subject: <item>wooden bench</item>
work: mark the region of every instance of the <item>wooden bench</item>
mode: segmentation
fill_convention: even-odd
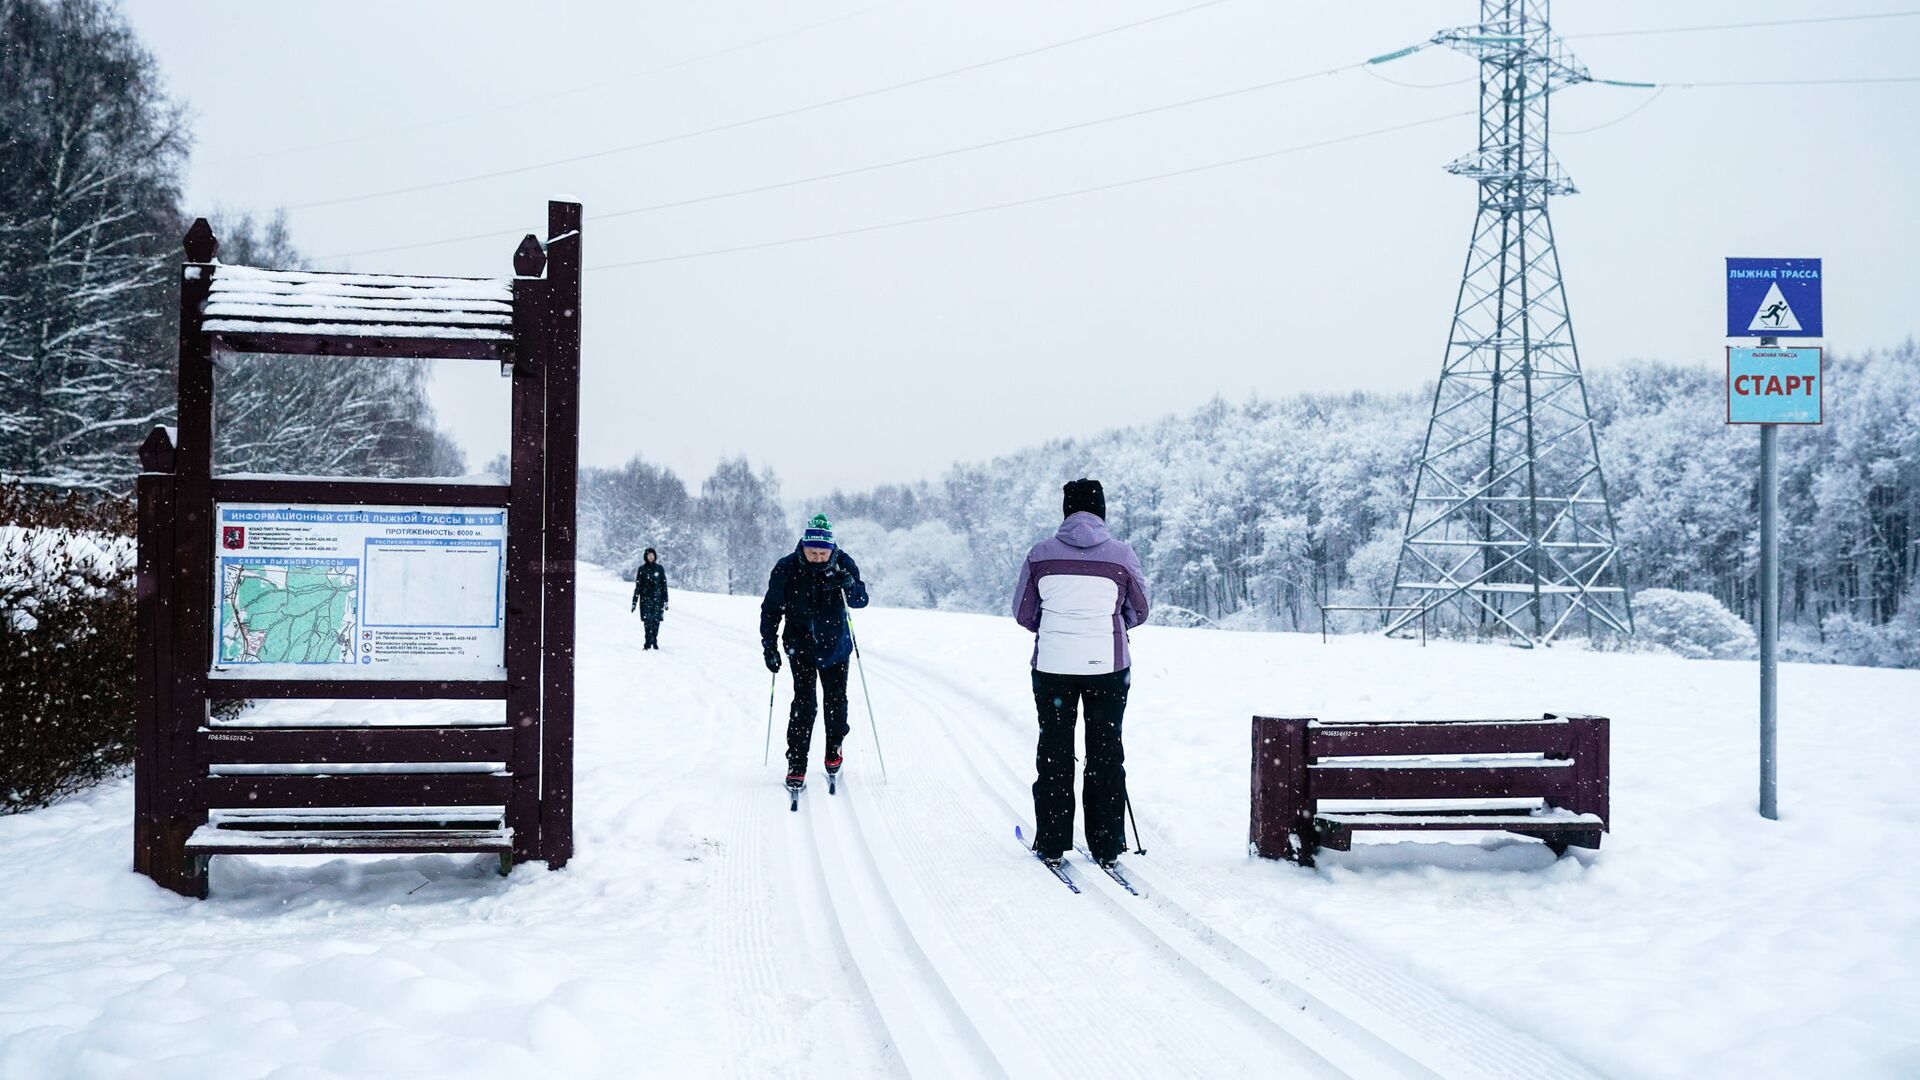
[[[1253,717],[1250,846],[1255,854],[1311,865],[1319,847],[1349,850],[1355,831],[1501,831],[1537,837],[1559,855],[1569,847],[1597,848],[1608,825],[1608,721],[1606,717],[1545,715],[1539,719],[1329,722],[1311,718]]]

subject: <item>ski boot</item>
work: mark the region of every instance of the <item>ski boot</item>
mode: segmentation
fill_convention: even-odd
[[[829,795],[837,794],[837,777],[843,763],[843,758],[838,752],[827,754],[823,762],[829,785]]]

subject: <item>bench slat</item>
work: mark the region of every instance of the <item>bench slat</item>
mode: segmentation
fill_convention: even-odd
[[[450,828],[493,829],[505,825],[505,806],[434,806],[347,808],[232,808],[211,810],[210,821],[213,826],[224,829],[276,829],[291,830],[332,828],[365,829],[388,828]]]
[[[245,776],[209,777],[200,781],[206,805],[211,808],[248,807],[268,808],[331,807],[442,806],[468,804],[506,805],[514,778],[507,775],[394,773],[342,776]]]
[[[1563,722],[1524,721],[1520,722],[1445,722],[1429,724],[1336,725],[1312,727],[1309,732],[1309,757],[1316,759],[1329,756],[1404,755],[1458,753],[1463,745],[1480,754],[1509,753],[1536,753],[1564,755],[1570,752],[1576,733],[1573,727]]]
[[[1377,799],[1457,797],[1553,797],[1569,795],[1574,789],[1574,770],[1568,768],[1514,767],[1350,767],[1321,765],[1311,768],[1311,788],[1314,798],[1358,798]]]
[[[386,335],[374,334],[366,325],[344,332],[324,327],[295,324],[252,324],[237,320],[231,329],[202,328],[217,344],[233,352],[291,355],[356,356],[431,359],[512,360],[513,346],[510,335],[486,333],[427,335],[405,331]],[[268,329],[275,326],[284,326],[292,329]]]
[[[513,731],[506,726],[470,727],[267,728],[200,729],[196,739],[201,764],[433,762],[467,762],[496,761],[513,762]]]
[[[382,853],[400,851],[498,852],[512,850],[511,828],[434,830],[286,831],[236,831],[202,825],[187,839],[186,850],[198,854]]]
[[[1597,830],[1604,829],[1604,823],[1594,814],[1536,815],[1441,815],[1384,813],[1380,814],[1316,814],[1314,820],[1350,828],[1389,829],[1448,829],[1502,831],[1557,831],[1587,827]]]

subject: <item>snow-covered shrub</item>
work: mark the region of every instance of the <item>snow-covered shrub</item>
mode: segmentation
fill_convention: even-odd
[[[1834,663],[1892,667],[1920,667],[1920,617],[1913,616],[1911,607],[1903,606],[1899,616],[1889,623],[1876,625],[1844,612],[1827,615],[1821,625],[1827,659]]]
[[[1754,654],[1756,637],[1751,627],[1712,596],[1706,593],[1655,588],[1640,590],[1633,595],[1634,624],[1638,637],[1683,656],[1693,658],[1745,658]]]
[[[1208,627],[1216,626],[1214,621],[1199,613],[1187,608],[1170,604],[1154,604],[1149,609],[1149,622],[1153,625],[1159,625],[1185,628]]]
[[[88,502],[11,484],[0,491],[0,589],[0,814],[42,806],[123,768],[132,754],[136,688],[133,548],[129,507],[122,501]]]

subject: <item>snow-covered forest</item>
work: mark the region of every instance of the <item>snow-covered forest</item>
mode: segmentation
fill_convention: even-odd
[[[783,506],[775,476],[728,463],[694,496],[674,474],[638,457],[620,470],[591,470],[582,480],[582,537],[589,558],[629,570],[647,545],[659,548],[678,581],[718,591],[750,591],[808,512],[828,511],[884,604],[966,611],[1001,611],[1019,558],[1057,520],[1061,482],[1085,474],[1106,482],[1111,523],[1136,545],[1153,580],[1161,620],[1242,628],[1319,629],[1319,605],[1386,604],[1431,390],[1209,405],[1187,416],[1034,447],[987,462],[957,465],[936,481],[831,495]],[[1783,602],[1788,654],[1800,659],[1910,666],[1920,657],[1920,605],[1913,580],[1920,565],[1920,406],[1920,347],[1910,342],[1893,349],[1829,358],[1828,423],[1782,437]],[[1725,424],[1722,376],[1708,366],[1644,362],[1600,369],[1588,379],[1631,587],[1707,594],[1748,623],[1755,617],[1758,548],[1754,434]],[[1642,629],[1659,636],[1672,616],[1664,603],[1642,613]],[[1334,629],[1364,630],[1378,623],[1363,614],[1332,615]]]
[[[55,487],[125,494],[137,469],[134,448],[152,425],[171,422],[177,300],[174,276],[190,214],[181,204],[181,180],[192,143],[188,111],[165,94],[154,61],[117,11],[91,0],[0,2],[0,249],[0,473]],[[391,476],[456,473],[462,470],[458,449],[435,429],[422,365],[307,358],[296,364],[261,355],[230,362],[220,388],[218,464],[227,471],[289,471]],[[303,266],[283,225],[238,211],[213,216],[224,262]]]
[[[588,469],[582,477],[581,532],[586,557],[629,570],[646,546],[659,548],[679,584],[723,592],[753,592],[806,513],[826,510],[887,604],[972,611],[999,610],[1019,554],[1054,521],[1061,481],[1086,474],[1107,482],[1114,526],[1137,545],[1156,586],[1161,619],[1244,628],[1318,629],[1323,605],[1387,603],[1411,468],[1424,427],[1427,393],[1217,403],[1150,425],[1050,443],[989,461],[956,465],[938,480],[785,502],[777,475],[739,458],[725,462],[697,488],[650,462],[643,442],[625,467]],[[187,110],[164,93],[153,61],[117,12],[88,0],[38,0],[0,4],[7,59],[0,72],[0,473],[51,487],[125,494],[136,466],[132,449],[149,426],[170,421],[174,324],[172,272],[187,219],[179,183],[192,143]],[[1783,443],[1784,599],[1793,657],[1910,664],[1920,655],[1920,606],[1913,594],[1920,535],[1920,352],[1913,344],[1832,360],[1827,425],[1786,433]],[[1712,364],[1614,363],[1602,357],[1589,383],[1631,586],[1703,594],[1751,622],[1758,546],[1752,484],[1753,434],[1724,425],[1720,377]],[[223,359],[216,458],[222,471],[445,476],[465,471],[459,448],[436,427],[422,363],[247,356]],[[214,218],[226,262],[306,265],[283,221],[236,210]],[[1334,629],[1367,629],[1370,617],[1334,615]]]

